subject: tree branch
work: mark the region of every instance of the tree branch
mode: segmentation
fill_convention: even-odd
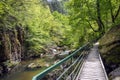
[[[95,32],[99,32],[99,30],[95,30],[92,26],[88,20],[87,21],[91,29]]]
[[[101,18],[101,14],[100,11],[101,13],[100,6],[100,0],[98,0],[96,1],[97,11],[97,23],[99,27],[98,31],[99,30],[103,35],[105,31],[104,28],[104,23],[103,23]]]
[[[119,7],[117,11],[115,16],[114,17],[114,21],[116,19],[120,12],[120,4]]]
[[[114,19],[113,11],[112,7],[111,0],[109,0],[110,8],[111,17],[113,24],[115,22]]]
[[[110,8],[111,14],[112,22],[115,23],[115,21],[120,12],[120,6],[119,4],[118,11],[117,9],[115,16],[113,13],[112,5],[111,0],[109,0]]]

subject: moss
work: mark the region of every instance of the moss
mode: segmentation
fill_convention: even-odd
[[[14,63],[9,60],[6,61],[2,63],[7,67],[11,68],[15,66],[15,65],[19,63]]]

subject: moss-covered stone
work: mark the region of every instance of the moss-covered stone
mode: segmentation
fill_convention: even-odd
[[[111,69],[112,71],[114,67],[115,68],[119,66],[120,66],[120,25],[118,25],[113,27],[99,40],[100,44],[100,48],[99,46],[101,54],[105,62],[105,65],[109,66]]]

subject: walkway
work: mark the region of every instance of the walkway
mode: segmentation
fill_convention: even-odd
[[[70,60],[73,60],[74,56],[75,55],[80,52],[81,52],[80,56],[75,60],[74,59],[74,63],[73,61],[70,66],[69,66],[61,73],[60,74],[60,75],[54,77],[54,79],[53,78],[51,79],[49,78],[45,80],[109,80],[108,79],[108,78],[106,74],[106,72],[103,65],[101,58],[98,51],[98,43],[94,44],[93,48],[91,49],[89,53],[88,52],[86,49],[91,46],[89,46],[89,43],[88,43],[83,46],[79,48],[69,55],[55,64],[49,67],[40,73],[34,76],[32,80],[40,80],[45,77],[48,73],[54,70],[61,65],[66,62]],[[87,51],[88,54],[85,55],[84,51]],[[72,69],[73,71],[70,70]]]
[[[77,78],[75,79],[78,80],[108,80],[106,76],[106,72],[104,70],[103,64],[99,55],[98,48],[98,43],[96,43],[91,50],[83,65],[79,73]]]

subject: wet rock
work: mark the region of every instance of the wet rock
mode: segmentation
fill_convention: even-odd
[[[3,71],[2,73],[3,69],[1,65],[0,67],[0,76],[4,75],[3,74]]]
[[[54,58],[57,59],[62,59],[69,55],[71,51],[69,50],[65,50],[67,51],[63,51],[59,54],[54,55]]]
[[[40,64],[30,63],[27,67],[27,69],[30,69],[41,68]]]
[[[45,67],[49,67],[50,65],[49,64],[45,64]]]
[[[118,68],[117,68],[110,73],[109,76],[111,80],[120,80],[120,67]]]

